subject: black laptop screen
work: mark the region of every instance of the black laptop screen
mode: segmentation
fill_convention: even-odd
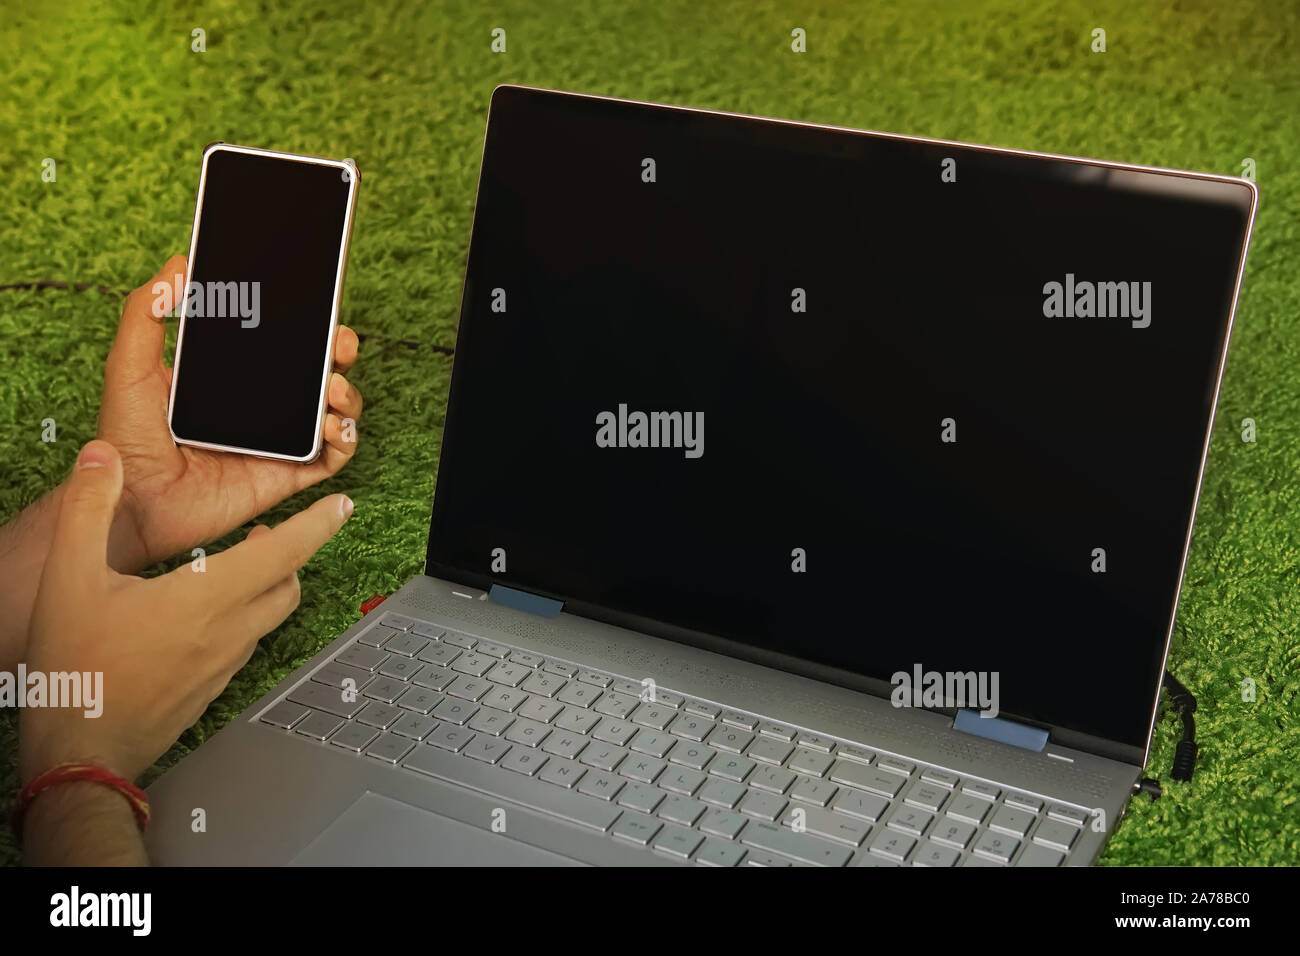
[[[429,543],[429,571],[488,586],[496,583],[669,624],[885,682],[896,672],[998,672],[1001,713],[1145,747],[1251,208],[1251,189],[1239,184],[505,87],[493,95]]]

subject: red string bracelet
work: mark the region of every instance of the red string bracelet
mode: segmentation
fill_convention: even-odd
[[[104,768],[92,764],[69,762],[56,765],[28,782],[19,793],[12,814],[11,822],[16,838],[21,839],[23,819],[30,805],[39,794],[55,786],[66,783],[84,781],[102,784],[120,793],[130,805],[140,829],[144,830],[150,819],[150,808],[148,799],[144,792],[126,779],[116,775]]]

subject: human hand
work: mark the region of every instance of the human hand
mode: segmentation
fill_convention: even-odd
[[[339,326],[334,346],[335,371],[330,378],[322,453],[313,463],[301,464],[176,445],[169,431],[166,417],[173,370],[162,362],[166,319],[154,317],[154,283],[165,282],[174,287],[183,283],[187,259],[173,255],[155,277],[129,295],[106,366],[98,435],[119,449],[124,477],[122,504],[109,541],[109,563],[120,571],[134,572],[230,531],[289,496],[339,472],[356,450],[355,425],[362,411],[362,396],[345,376],[357,358],[357,333],[345,326]],[[344,419],[352,419],[353,428],[345,430]]]
[[[241,543],[206,559],[206,570],[197,572],[188,564],[168,574],[148,580],[116,573],[105,562],[110,527],[123,487],[123,460],[109,442],[92,441],[84,447],[66,484],[33,611],[26,663],[29,673],[102,673],[102,714],[88,718],[81,708],[51,707],[23,709],[20,726],[20,774],[25,780],[66,761],[93,763],[132,780],[155,761],[183,731],[194,723],[251,655],[258,639],[285,619],[299,604],[298,570],[351,515],[352,503],[345,495],[328,495],[271,530],[260,525]]]

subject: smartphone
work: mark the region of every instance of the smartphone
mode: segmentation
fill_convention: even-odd
[[[172,437],[179,444],[297,462],[312,462],[321,452],[329,380],[359,174],[354,162],[216,143],[204,150],[184,288],[154,290],[179,317],[168,417]]]

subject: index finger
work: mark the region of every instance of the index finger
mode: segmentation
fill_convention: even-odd
[[[245,601],[263,593],[300,569],[322,545],[332,537],[352,514],[353,502],[345,495],[337,494],[324,497],[271,530],[247,538],[242,542],[208,559],[206,574],[215,576],[226,588],[226,594],[233,603]]]

